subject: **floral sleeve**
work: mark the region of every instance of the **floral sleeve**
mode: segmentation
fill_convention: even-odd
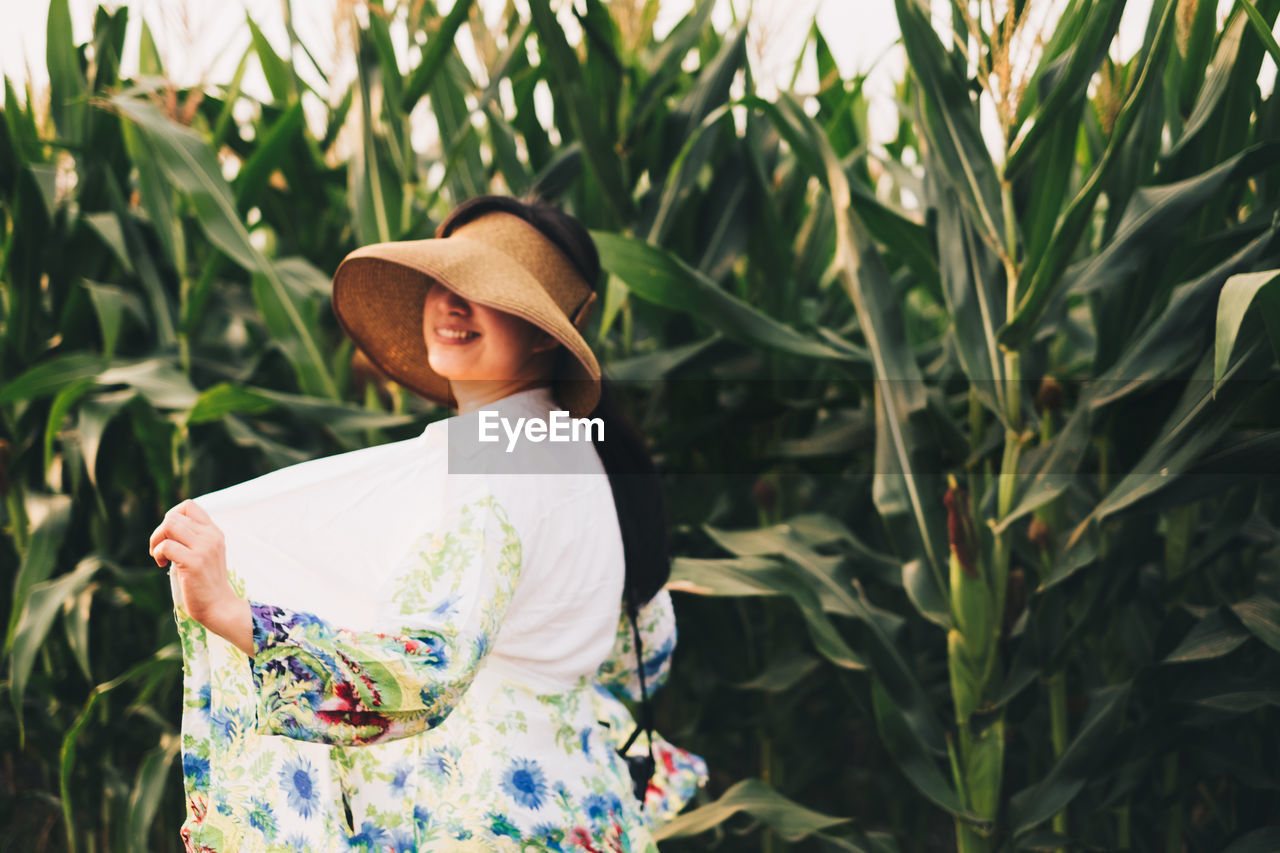
[[[254,654],[249,663],[258,693],[257,732],[334,745],[363,745],[410,736],[439,725],[462,699],[496,635],[516,587],[522,564],[520,540],[504,510],[491,495],[462,507],[453,529],[432,531],[420,538],[403,566],[398,566],[384,631],[354,631],[338,627],[311,614],[251,600]]]
[[[644,657],[645,689],[651,695],[666,682],[677,637],[675,616],[669,591],[664,588],[639,609],[637,620]],[[641,697],[640,682],[634,642],[634,629],[624,607],[620,620],[613,650],[597,671],[597,681],[617,697],[639,701]]]

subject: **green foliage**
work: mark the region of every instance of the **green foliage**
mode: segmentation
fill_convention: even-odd
[[[53,0],[48,13],[49,110],[6,80],[0,144],[0,472],[7,701],[0,704],[13,797],[0,810],[0,847],[18,850],[173,849],[184,810],[178,732],[181,667],[168,584],[142,543],[176,501],[313,457],[413,435],[445,412],[376,378],[343,338],[328,306],[328,276],[347,251],[369,242],[426,237],[454,205],[479,192],[540,193],[590,227],[606,273],[598,322],[587,333],[667,474],[681,638],[671,684],[656,697],[657,728],[710,763],[710,789],[661,833],[664,850],[1272,850],[1280,667],[1280,284],[1280,100],[1256,86],[1280,0],[1240,0],[1220,28],[1209,0],[1155,0],[1141,50],[1123,63],[1110,58],[1124,3],[1072,0],[1020,81],[1007,74],[1038,15],[1028,5],[952,4],[949,30],[922,0],[894,0],[910,69],[897,88],[904,116],[884,149],[869,144],[863,78],[842,79],[817,24],[808,31],[821,79],[816,94],[761,97],[752,81],[745,21],[718,33],[702,0],[660,41],[653,36],[656,1],[627,16],[602,2],[532,2],[476,48],[489,82],[481,87],[454,44],[463,27],[481,31],[473,2],[397,4],[353,24],[358,76],[345,91],[317,92],[297,70],[306,45],[276,46],[250,21],[251,48],[226,86],[175,89],[144,26],[136,81],[119,77],[129,8],[97,11],[91,45],[73,43],[67,0]],[[414,151],[411,129],[427,115],[439,129],[439,157]],[[240,89],[249,61],[259,63],[272,95],[258,104]],[[552,123],[536,115],[535,92],[554,93]],[[998,115],[999,139],[983,133],[983,105]],[[575,45],[561,24],[569,13],[584,37]]]

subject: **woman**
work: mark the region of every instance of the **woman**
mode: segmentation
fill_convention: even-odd
[[[334,278],[333,305],[342,326],[371,359],[399,383],[460,412],[430,425],[420,437],[295,465],[171,509],[150,539],[157,565],[171,564],[186,677],[183,729],[188,815],[182,833],[188,850],[604,850],[657,852],[649,830],[678,811],[707,779],[704,761],[649,732],[643,742],[619,695],[642,701],[664,681],[675,639],[661,492],[644,444],[616,411],[581,331],[591,311],[601,270],[594,246],[582,224],[550,205],[485,195],[459,205],[429,239],[363,247],[346,258]],[[600,420],[590,439],[543,441],[560,408]],[[506,430],[495,443],[485,437],[498,423]]]

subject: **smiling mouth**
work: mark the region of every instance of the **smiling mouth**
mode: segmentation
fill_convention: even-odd
[[[435,331],[438,336],[447,339],[461,341],[471,340],[480,336],[478,332],[437,328]]]

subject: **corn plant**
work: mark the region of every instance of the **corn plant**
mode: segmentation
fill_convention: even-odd
[[[1142,49],[1123,65],[1107,57],[1124,4],[1069,2],[1031,66],[1018,70],[1012,44],[1028,38],[1031,4],[952,4],[952,30],[938,34],[923,3],[895,2],[911,70],[904,95],[914,118],[897,142],[924,166],[909,187],[923,199],[930,263],[912,262],[911,246],[882,232],[849,161],[862,155],[835,128],[843,116],[821,108],[812,120],[793,104],[779,123],[804,167],[824,186],[807,215],[835,218],[834,263],[858,318],[852,339],[872,361],[865,395],[851,405],[874,430],[870,492],[879,523],[860,530],[803,515],[750,533],[712,534],[733,559],[683,567],[688,582],[709,592],[741,589],[743,573],[793,571],[816,579],[814,604],[859,623],[863,646],[813,642],[837,666],[868,673],[870,705],[883,743],[919,794],[954,817],[956,849],[1217,849],[1230,837],[1249,850],[1275,843],[1274,830],[1261,829],[1275,805],[1265,769],[1267,700],[1236,695],[1244,683],[1262,685],[1277,666],[1275,461],[1277,400],[1275,352],[1276,105],[1255,84],[1277,12],[1276,4],[1239,2],[1219,32],[1212,3],[1154,3]],[[942,318],[932,347],[912,342],[919,304]],[[993,151],[980,129],[980,103],[986,99],[999,119],[1001,144]],[[837,413],[838,401],[816,423],[812,440],[858,418]],[[1247,346],[1233,341],[1256,297],[1258,305]],[[840,544],[851,570],[814,548]],[[1254,804],[1228,816],[1219,798]],[[901,562],[897,578],[883,569],[886,551]]]
[[[252,47],[228,83],[185,90],[168,83],[152,34],[142,26],[137,80],[118,74],[129,9],[98,10],[91,44],[73,44],[66,0],[49,5],[49,110],[8,81],[0,136],[0,473],[8,586],[6,758],[14,808],[3,819],[5,849],[171,849],[182,812],[177,732],[180,661],[164,576],[147,568],[139,544],[172,502],[300,460],[412,434],[443,413],[377,377],[344,340],[328,308],[328,275],[348,250],[367,242],[425,237],[456,202],[480,192],[537,193],[560,202],[592,229],[608,278],[600,318],[587,330],[668,476],[681,635],[672,683],[657,696],[658,730],[709,759],[713,782],[694,807],[660,831],[662,848],[739,850],[1268,849],[1275,846],[1274,681],[1280,647],[1277,469],[1277,100],[1256,86],[1280,0],[1240,1],[1220,27],[1212,2],[1154,2],[1142,48],[1124,63],[1109,58],[1124,3],[1074,0],[1037,35],[1037,4],[954,3],[942,30],[918,0],[894,0],[911,71],[898,85],[898,134],[883,150],[870,146],[864,78],[840,76],[823,32],[810,31],[820,90],[761,98],[753,83],[743,19],[718,33],[703,0],[660,42],[652,34],[658,3],[532,2],[487,34],[473,2],[350,5],[356,81],[335,92],[304,44],[274,45],[250,22]],[[260,65],[271,95],[259,103],[240,90],[249,63]],[[438,130],[436,148],[415,151],[411,131],[425,116]],[[483,67],[469,68],[454,42],[469,31]],[[997,117],[999,145],[980,131],[983,106]],[[554,92],[552,121],[536,114],[536,92]],[[310,96],[326,107],[319,123],[302,112]]]

